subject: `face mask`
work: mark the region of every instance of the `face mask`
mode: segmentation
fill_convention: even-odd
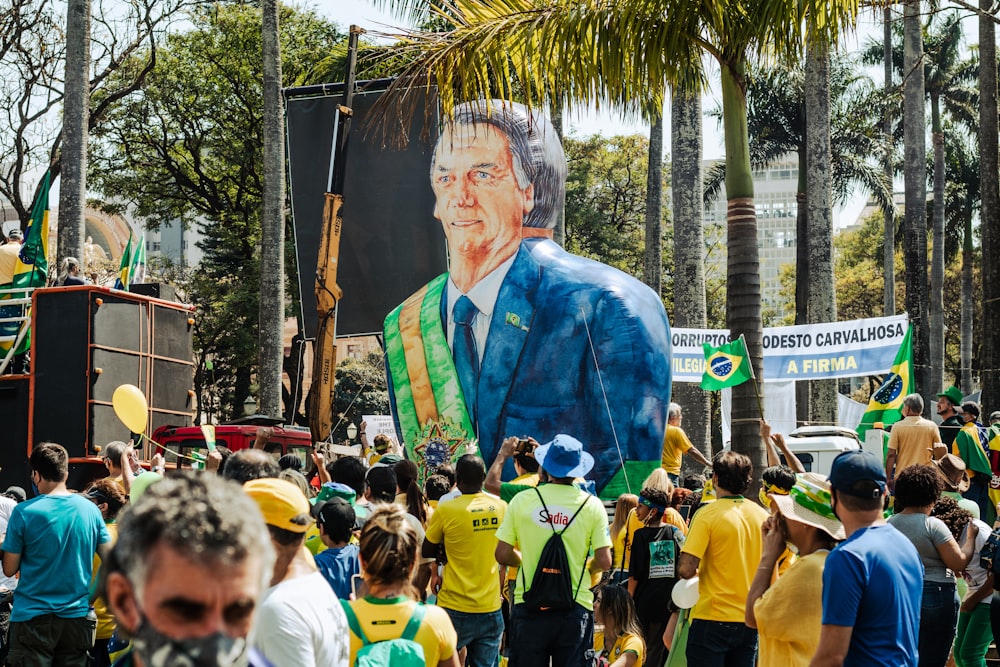
[[[233,638],[222,632],[203,637],[179,640],[166,637],[156,630],[144,617],[140,615],[140,624],[132,639],[134,649],[148,667],[245,667],[248,663],[248,648],[245,638]]]

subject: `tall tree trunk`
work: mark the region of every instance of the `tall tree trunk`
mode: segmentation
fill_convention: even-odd
[[[896,313],[895,299],[895,271],[894,267],[895,251],[895,208],[891,200],[888,205],[883,206],[884,237],[883,244],[883,280],[884,316],[890,316]],[[883,43],[884,93],[889,100],[894,88],[892,74],[892,7],[888,5],[884,8]],[[885,152],[883,168],[887,181],[891,184],[894,178],[893,157],[892,106],[887,104],[883,121],[883,136],[885,143]]]
[[[808,162],[805,143],[800,143],[797,151],[798,169],[796,200],[796,273],[795,296],[795,325],[804,325],[809,322],[808,307],[810,272],[809,259],[809,246],[808,211],[806,191],[807,187]],[[795,381],[796,401],[796,419],[799,425],[810,421],[812,412],[810,405],[810,383],[806,381]],[[805,125],[805,110],[803,105],[802,111],[802,125]]]
[[[816,40],[808,46],[806,59],[805,86],[807,174],[807,216],[809,253],[808,314],[810,323],[832,322],[837,320],[833,270],[832,225],[832,163],[830,137],[830,105],[829,46],[825,41]],[[811,420],[827,424],[837,424],[837,380],[810,381],[810,398]]]
[[[993,4],[992,0],[980,0],[980,7],[984,13],[979,15],[979,136],[982,255],[983,329],[982,354],[982,403],[993,409],[1000,404],[1000,308],[996,307],[1000,299],[1000,196],[998,150],[998,121],[996,27],[990,14]]]
[[[967,211],[965,217],[962,261],[961,296],[960,384],[964,392],[970,392],[973,385],[972,375],[973,323],[974,311],[973,296],[973,272],[974,252],[972,238],[972,218],[971,211]]]
[[[728,201],[727,224],[727,321],[733,340],[743,334],[756,378],[762,378],[763,346],[758,230],[754,204],[754,189],[750,160],[747,115],[745,59],[741,57],[734,61],[721,63],[722,98],[726,157],[726,189]],[[759,436],[758,419],[762,416],[755,391],[757,385],[763,395],[763,382],[752,380],[732,388],[732,449],[750,457],[757,477],[765,465],[764,451]]]
[[[662,195],[663,116],[661,108],[651,122],[649,136],[649,143],[646,196],[644,266],[643,281],[662,297]]]
[[[941,389],[930,385],[929,334],[927,316],[928,307],[926,205],[926,130],[922,31],[919,0],[910,0],[904,4],[904,59],[903,86],[905,214],[904,221],[904,257],[906,280],[906,307],[914,327],[913,347],[916,387],[916,391],[924,394],[935,393]],[[925,403],[925,415],[930,416],[931,401]]]
[[[690,92],[675,88],[672,92],[671,109],[671,188],[674,231],[674,325],[680,327],[707,328],[707,309],[703,259],[705,246],[703,232],[702,172],[701,167],[702,150],[701,129],[702,117],[701,98],[697,91]],[[711,458],[710,394],[693,383],[678,383],[673,386],[673,400],[683,407],[685,430],[694,445],[707,457]]]
[[[90,0],[69,0],[67,7],[66,50],[60,184],[58,227],[59,232],[58,257],[60,263],[65,256],[83,257],[83,243],[85,236],[86,180],[89,104],[90,34]]]
[[[284,308],[284,236],[285,177],[284,131],[281,92],[281,59],[279,39],[279,11],[278,0],[264,0],[261,5],[262,16],[263,86],[263,143],[264,175],[262,217],[259,331],[259,403],[262,414],[278,417],[282,416],[282,375]]]
[[[561,95],[555,94],[550,98],[549,113],[550,120],[561,142],[563,138],[563,101]],[[561,201],[560,211],[557,223],[553,233],[553,239],[559,246],[565,246],[565,207]]]
[[[945,155],[944,136],[941,123],[940,98],[937,94],[931,96],[932,126],[932,139],[934,170],[933,179],[932,234],[932,246],[929,303],[929,338],[930,386],[935,389],[943,386],[945,351],[944,320],[944,301],[943,297],[945,262],[944,256],[945,230],[944,192],[945,182]],[[971,392],[971,387],[961,386],[962,390],[967,393]]]

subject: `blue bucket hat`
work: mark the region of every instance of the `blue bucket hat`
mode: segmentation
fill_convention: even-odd
[[[535,457],[541,467],[551,476],[556,478],[581,477],[587,473],[593,468],[594,462],[592,455],[584,451],[582,443],[571,436],[564,434],[559,434],[550,442],[535,449]]]

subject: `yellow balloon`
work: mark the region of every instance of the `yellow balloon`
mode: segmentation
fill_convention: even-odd
[[[123,384],[116,388],[112,398],[112,403],[116,414],[120,421],[134,433],[143,433],[146,427],[148,415],[148,406],[145,396],[138,387],[130,384]]]

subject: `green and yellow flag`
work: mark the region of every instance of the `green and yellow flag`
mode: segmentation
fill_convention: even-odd
[[[912,392],[913,382],[912,342],[911,338],[913,326],[910,325],[897,353],[892,367],[879,388],[871,396],[868,407],[857,429],[860,438],[864,442],[865,434],[876,422],[881,422],[887,426],[903,418],[901,411],[904,397]]]
[[[742,334],[738,339],[714,349],[707,343],[703,345],[706,363],[702,381],[700,385],[703,390],[717,390],[738,385],[745,382],[753,377],[753,370]]]
[[[50,172],[46,171],[33,206],[26,233],[14,269],[10,288],[19,289],[43,287],[47,283],[48,265],[49,199],[50,181]],[[16,321],[5,323],[0,327],[0,353],[7,354],[23,328],[27,329],[14,354],[24,354],[30,347],[30,318],[21,322]],[[30,317],[30,306],[13,305],[0,307],[0,318]],[[10,291],[0,297],[0,302],[6,300],[30,298],[29,293]]]
[[[33,205],[31,216],[13,276],[12,285],[16,288],[42,287],[47,283],[48,266],[47,253],[48,249],[50,172],[46,171],[39,193]]]
[[[128,291],[129,289],[132,265],[133,245],[133,235],[130,229],[130,236],[122,254],[118,276],[115,283],[115,289]]]

